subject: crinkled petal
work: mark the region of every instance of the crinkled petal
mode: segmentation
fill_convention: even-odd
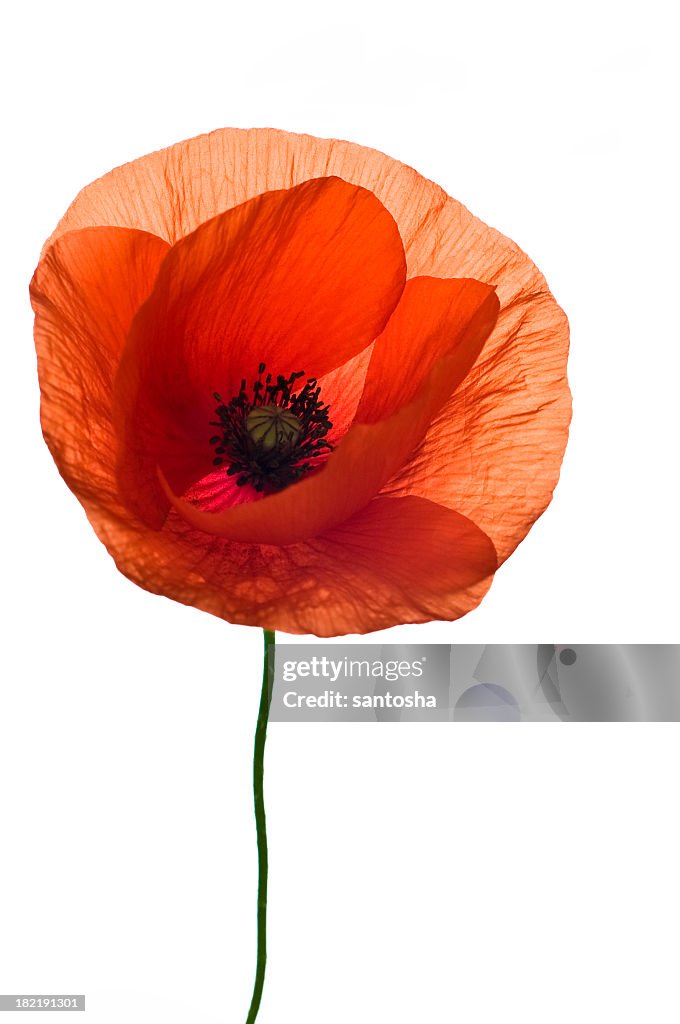
[[[416,498],[396,499],[377,499],[340,526],[306,543],[282,547],[241,544],[195,531],[172,512],[164,530],[139,532],[107,521],[101,524],[102,534],[121,571],[140,586],[234,622],[297,633],[312,633],[321,636],[368,632],[402,623],[457,619],[477,605],[489,587],[497,564],[494,547],[484,533],[466,518],[433,503]]]
[[[380,152],[341,140],[325,139],[268,128],[240,129],[226,128],[185,140],[117,167],[81,190],[45,246],[66,231],[93,225],[115,225],[138,228],[158,235],[173,244],[209,219],[266,191],[290,188],[312,178],[335,175],[374,192],[399,221],[400,234],[408,247],[448,197],[439,187],[409,167]],[[412,273],[437,273],[431,269],[413,268]],[[469,273],[450,276],[476,276]]]
[[[208,471],[213,455],[209,442],[217,392],[227,401],[238,393],[243,378],[251,385],[262,363],[275,376],[300,371],[319,379],[358,355],[379,335],[398,301],[405,283],[405,262],[401,240],[393,218],[371,192],[333,177],[313,179],[289,190],[268,192],[209,221],[174,246],[161,268],[153,293],[133,323],[116,382],[116,414],[120,440],[119,478],[124,499],[149,525],[160,525],[168,506],[157,485],[156,466],[160,466],[173,487],[181,491]]]
[[[41,419],[44,435],[59,469],[66,482],[84,504],[100,506],[113,516],[123,515],[115,474],[116,443],[111,420],[113,381],[128,330],[137,309],[148,296],[169,246],[164,240],[141,231],[117,227],[97,227],[74,231],[61,236],[42,258],[31,282],[31,298],[35,314],[35,336],[41,392]]]
[[[571,399],[566,380],[568,329],[567,319],[549,294],[541,289],[524,294],[501,311],[496,345],[486,346],[479,362],[433,422],[421,445],[384,490],[393,496],[418,495],[463,512],[488,533],[495,545],[501,561],[507,558],[550,502],[559,474],[571,417]]]

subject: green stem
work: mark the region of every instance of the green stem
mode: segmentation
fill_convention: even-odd
[[[266,959],[266,922],[268,859],[264,797],[264,751],[271,696],[270,672],[273,672],[273,659],[275,643],[275,631],[264,630],[264,661],[261,697],[255,735],[253,767],[253,784],[258,856],[257,940],[257,958],[254,988],[246,1024],[253,1024],[259,1011],[265,977]]]

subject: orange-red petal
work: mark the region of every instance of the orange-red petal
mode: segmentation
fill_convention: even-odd
[[[475,367],[435,419],[420,447],[383,490],[393,496],[418,495],[463,512],[491,536],[501,561],[508,557],[550,502],[559,474],[571,417],[571,398],[566,379],[568,328],[566,317],[545,288],[539,284],[519,292],[514,301],[501,310],[499,325]]]
[[[290,188],[309,179],[334,175],[372,190],[397,219],[407,248],[421,232],[439,228],[432,219],[448,199],[442,189],[409,167],[373,149],[337,139],[324,139],[267,128],[243,129],[226,128],[185,140],[117,167],[81,190],[46,244],[45,249],[63,232],[88,226],[105,224],[138,228],[156,234],[173,244],[213,217],[266,191]],[[413,267],[412,273],[434,273],[434,269]]]
[[[376,499],[344,524],[308,542],[284,547],[243,544],[195,531],[172,512],[163,530],[140,533],[122,524],[104,524],[105,540],[121,571],[140,586],[237,623],[317,636],[363,633],[401,623],[456,619],[476,606],[488,588],[497,564],[492,543],[473,523],[458,514],[421,499]]]
[[[446,282],[425,279],[409,282],[396,312],[375,344],[366,382],[366,404],[361,399],[356,420],[321,471],[277,494],[249,504],[239,504],[219,512],[205,511],[178,496],[161,470],[160,479],[167,498],[186,521],[199,530],[247,542],[286,544],[302,541],[339,524],[363,507],[403,464],[424,435],[432,419],[464,377],[494,325],[499,310],[495,290],[476,281]],[[408,350],[412,344],[422,353],[422,368]],[[400,361],[404,361],[406,376],[397,368]]]
[[[445,357],[455,357],[456,370],[449,383],[450,395],[466,376],[478,357],[497,319],[499,304],[493,288],[472,279],[439,279],[431,277],[417,277],[407,281],[402,297],[386,328],[375,343],[356,417],[357,422],[372,423],[390,416],[398,409],[414,400],[437,361]]]
[[[377,498],[348,520],[305,546],[316,563],[314,575],[319,582],[313,597],[315,611],[314,632],[321,636],[332,636],[339,620],[347,632],[367,632],[403,623],[458,618],[475,607],[490,585],[497,566],[496,552],[489,538],[469,519],[433,503],[418,499]],[[286,629],[295,632],[304,626],[305,617],[290,599],[282,608],[287,616]]]
[[[168,508],[155,482],[157,464],[175,489],[182,491],[209,470],[212,457],[209,441],[216,402],[212,394],[219,391],[226,401],[238,393],[242,378],[252,383],[262,362],[273,375],[302,371],[317,378],[329,373],[363,351],[382,330],[398,300],[405,284],[405,263],[401,239],[392,217],[370,191],[331,177],[310,180],[288,191],[268,192],[205,223],[174,246],[163,265],[151,297],[135,319],[116,380],[116,412],[121,443],[120,484],[128,504],[149,524],[159,526]]]
[[[41,419],[44,435],[63,478],[86,506],[99,506],[115,517],[125,514],[119,499],[115,471],[116,443],[111,420],[113,381],[124,343],[135,312],[151,291],[161,263],[170,248],[162,239],[141,231],[117,227],[97,227],[70,232],[60,237],[42,258],[31,284],[31,298],[35,313],[35,334],[41,390]]]

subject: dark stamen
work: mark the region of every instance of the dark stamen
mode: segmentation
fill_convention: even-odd
[[[243,378],[239,393],[226,404],[216,391],[213,396],[219,404],[215,411],[219,419],[210,423],[223,431],[211,437],[209,443],[215,447],[214,466],[220,466],[228,461],[227,476],[237,476],[237,486],[251,485],[258,491],[277,491],[295,482],[318,465],[333,447],[325,438],[332,426],[329,416],[329,406],[322,403],[317,378],[309,378],[299,391],[294,390],[298,381],[305,376],[304,370],[293,373],[287,378],[279,374],[274,380],[270,372],[262,382],[266,365],[260,362],[258,369],[259,378],[252,383],[250,396]]]

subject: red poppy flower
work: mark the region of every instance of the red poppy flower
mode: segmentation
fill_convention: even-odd
[[[226,130],[189,140],[116,169],[81,192],[46,244],[31,286],[42,395],[42,429],[59,469],[121,571],[140,586],[239,623],[326,636],[464,615],[480,601],[498,568],[551,500],[567,438],[571,401],[566,380],[567,322],[540,273],[524,253],[415,171],[381,154],[349,143],[266,130]]]

